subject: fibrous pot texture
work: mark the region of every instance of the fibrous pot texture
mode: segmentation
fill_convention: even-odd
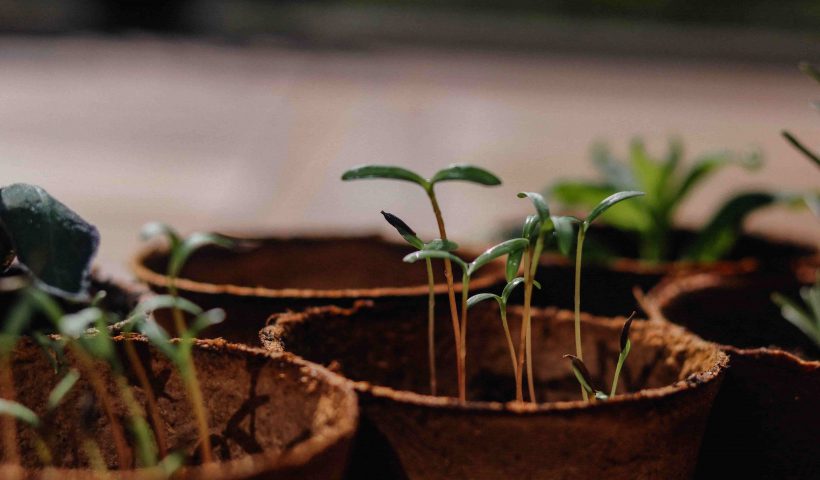
[[[220,307],[226,310],[228,321],[203,333],[211,337],[221,336],[232,341],[255,344],[257,333],[271,313],[320,305],[350,306],[356,299],[369,298],[385,303],[423,302],[428,294],[427,274],[424,262],[413,264],[402,263],[402,258],[414,250],[407,244],[389,241],[377,236],[330,236],[261,238],[248,241],[250,246],[234,251],[217,248],[204,248],[194,253],[183,269],[177,282],[181,295],[206,308]],[[168,279],[165,275],[169,252],[161,244],[151,244],[132,260],[132,268],[138,278],[155,290],[162,291],[168,287]],[[471,283],[472,291],[488,287],[503,281],[503,263],[492,263],[479,271]],[[442,268],[439,264],[436,268],[436,292],[444,303],[447,290]],[[477,252],[459,252],[471,259]],[[455,281],[456,290],[460,292],[460,281]]]
[[[618,396],[609,401],[592,404],[581,401],[579,387],[562,355],[574,352],[574,332],[572,312],[553,309],[535,310],[533,317],[534,375],[539,404],[508,402],[515,398],[512,366],[498,313],[492,304],[481,305],[470,310],[467,345],[468,402],[461,404],[455,398],[454,346],[445,311],[439,312],[436,349],[441,397],[428,396],[426,317],[424,308],[383,308],[360,304],[352,309],[325,307],[274,316],[260,335],[267,348],[288,351],[331,367],[352,381],[359,393],[363,416],[353,468],[376,478],[475,479],[521,478],[542,479],[610,478],[615,479],[657,478],[672,479],[692,478],[705,423],[722,377],[726,356],[713,346],[676,326],[657,322],[635,322],[631,336],[632,352],[623,370]],[[608,391],[619,350],[619,335],[624,320],[583,316],[584,359],[597,386]],[[514,307],[509,314],[517,345],[521,311]]]
[[[584,311],[597,315],[614,316],[640,308],[632,294],[635,287],[646,293],[666,277],[678,277],[694,273],[707,272],[725,276],[757,271],[770,272],[783,272],[789,270],[794,262],[816,254],[816,250],[810,246],[752,235],[743,235],[725,260],[707,263],[678,261],[655,263],[638,260],[637,238],[629,233],[606,227],[593,227],[588,235],[584,253],[585,262],[583,275],[582,294]],[[533,303],[544,306],[555,306],[571,309],[573,298],[574,260],[552,254],[543,256],[536,278],[544,288],[533,293]],[[671,241],[672,251],[676,257],[694,237],[694,231],[680,229],[674,231]],[[613,256],[607,257],[596,256],[596,244],[603,245]]]
[[[720,469],[729,469],[740,478],[761,479],[812,479],[820,477],[820,442],[816,439],[820,426],[820,350],[795,327],[784,319],[770,297],[772,292],[779,292],[797,298],[797,290],[802,282],[793,275],[774,275],[754,274],[726,278],[703,274],[663,283],[648,296],[649,303],[656,316],[685,326],[712,340],[722,343],[731,358],[725,381],[716,401],[708,426],[698,471],[701,478],[708,478]]]
[[[130,376],[133,370],[125,360],[124,343],[132,342],[147,371],[156,399],[169,451],[179,451],[185,455],[186,465],[178,478],[193,479],[341,479],[346,466],[350,442],[356,427],[358,411],[354,392],[341,379],[322,368],[286,354],[280,355],[220,341],[196,341],[193,356],[207,412],[215,462],[198,465],[198,436],[192,410],[177,370],[142,339],[119,339],[117,345]],[[14,349],[11,362],[17,400],[41,415],[46,424],[43,430],[55,463],[44,470],[35,454],[32,431],[29,427],[17,426],[23,477],[41,479],[51,478],[70,479],[103,478],[89,469],[89,460],[81,447],[84,437],[96,440],[106,464],[115,478],[140,479],[161,478],[156,471],[134,468],[136,464],[119,465],[109,422],[96,396],[93,410],[81,405],[92,389],[84,375],[52,416],[44,416],[48,394],[59,379],[42,349],[27,341],[21,341]],[[104,380],[119,418],[126,425],[126,410],[109,370],[102,364],[95,370]],[[136,379],[127,379],[144,409],[146,396]]]

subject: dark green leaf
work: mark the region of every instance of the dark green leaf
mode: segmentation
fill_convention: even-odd
[[[574,355],[567,354],[562,357],[571,360],[571,369],[584,390],[588,393],[594,395],[596,390],[592,386],[591,376],[588,371],[583,361]]]
[[[644,195],[644,192],[632,191],[622,191],[609,196],[600,202],[588,215],[584,222],[584,228],[586,228],[599,216],[618,203],[628,199]]]
[[[510,296],[516,287],[526,280],[522,277],[517,277],[507,283],[503,290],[501,297],[502,301],[506,304]],[[540,289],[541,287],[540,283],[533,280],[533,284],[536,288]]]
[[[165,237],[169,242],[171,251],[176,250],[181,243],[182,239],[174,228],[162,222],[151,222],[146,224],[141,228],[140,235],[143,240],[149,240],[156,237]]]
[[[806,157],[820,167],[820,156],[809,149],[798,140],[789,132],[785,130],[781,132],[785,139],[789,142]]]
[[[342,177],[342,180],[373,179],[387,179],[407,181],[415,183],[421,186],[426,190],[430,187],[430,183],[425,179],[419,175],[411,171],[401,167],[380,165],[368,165],[353,168],[345,172]]]
[[[0,219],[11,239],[19,262],[28,270],[42,288],[55,295],[73,299],[86,298],[90,279],[90,268],[99,243],[99,234],[96,228],[83,220],[80,216],[52,197],[40,187],[24,184],[14,184],[0,189]]]
[[[398,217],[382,210],[381,213],[389,224],[395,228],[398,232],[409,244],[418,249],[424,248],[424,243],[419,239],[414,231],[402,220]]]
[[[497,295],[489,293],[482,293],[471,296],[467,301],[467,307],[468,309],[485,300],[493,299],[500,302],[502,298]]]
[[[520,264],[523,256],[524,250],[523,249],[515,251],[509,253],[507,258],[506,265],[506,273],[505,275],[508,282],[513,280],[518,274],[520,268]]]
[[[40,420],[33,411],[19,403],[14,401],[4,399],[0,399],[0,415],[8,415],[33,427],[38,428],[40,424]]]
[[[423,245],[422,250],[436,250],[447,251],[451,252],[458,249],[458,244],[449,240],[435,239]]]
[[[718,260],[730,251],[741,233],[744,220],[751,212],[770,205],[776,201],[777,197],[771,194],[763,192],[751,192],[738,194],[725,203],[721,209],[717,211],[711,220],[702,230],[685,255],[686,259],[694,261],[709,262]]]
[[[574,225],[581,222],[580,220],[574,217],[566,216],[553,216],[552,219],[555,226],[555,235],[560,252],[565,256],[569,256],[573,248],[576,234]]]
[[[453,254],[449,252],[438,250],[423,250],[409,254],[403,258],[403,261],[407,263],[413,263],[421,259],[431,258],[442,259],[449,259],[460,266],[466,275],[468,267],[468,265],[462,260]]]
[[[526,239],[531,242],[535,242],[537,238],[537,234],[539,230],[540,221],[537,215],[530,215],[526,217],[522,230],[522,238]]]
[[[740,154],[732,152],[717,152],[719,153],[707,154],[696,161],[674,194],[669,196],[669,200],[670,204],[675,205],[680,204],[693,189],[696,186],[723,167],[735,164],[739,165],[749,170],[758,169],[762,164],[762,158],[759,152],[754,152],[747,154]]]
[[[54,410],[73,387],[79,379],[80,375],[78,371],[74,369],[70,369],[66,374],[50,392],[47,403],[47,408],[49,411]]]
[[[530,198],[536,210],[538,216],[543,225],[548,225],[551,223],[550,214],[550,210],[546,202],[541,194],[533,192],[519,192],[517,196],[520,198]]]
[[[488,249],[480,255],[472,262],[470,264],[467,271],[468,275],[471,276],[480,268],[495,259],[508,253],[527,248],[529,243],[526,239],[520,238],[505,241]]]
[[[619,343],[621,353],[626,349],[627,342],[629,341],[629,332],[636,312],[633,311],[631,315],[627,319],[624,324],[620,336],[620,341]]]
[[[192,234],[183,241],[176,250],[172,251],[168,266],[168,276],[172,278],[177,278],[181,271],[183,266],[190,256],[197,250],[203,247],[211,245],[217,246],[228,249],[232,249],[236,247],[236,243],[234,240],[222,235],[211,233],[196,232]]]
[[[496,176],[490,172],[482,168],[470,165],[452,165],[439,171],[431,178],[430,183],[431,186],[439,182],[446,181],[466,181],[487,186],[495,186],[501,184],[501,180]]]

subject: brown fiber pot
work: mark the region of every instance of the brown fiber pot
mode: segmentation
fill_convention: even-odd
[[[715,347],[676,326],[658,322],[635,322],[632,334],[633,349],[623,372],[620,394],[612,401],[590,404],[580,401],[579,387],[562,355],[574,351],[573,314],[555,309],[535,310],[533,320],[534,369],[537,395],[542,404],[503,403],[515,397],[512,367],[497,310],[487,303],[471,309],[468,334],[468,402],[460,405],[455,398],[453,336],[443,333],[437,336],[438,382],[445,396],[427,396],[426,316],[423,308],[384,308],[360,303],[352,309],[324,307],[276,315],[259,335],[268,348],[288,351],[328,366],[349,378],[359,394],[363,417],[353,461],[358,478],[464,479],[496,479],[505,478],[550,479],[604,478],[613,479],[691,479],[706,420],[722,379],[726,356]],[[585,358],[595,382],[608,385],[617,359],[619,333],[624,320],[583,316]],[[511,327],[520,324],[520,309],[510,309]],[[446,325],[446,315],[439,316],[439,325]]]
[[[716,401],[714,410],[709,422],[698,471],[700,478],[709,479],[718,468],[729,469],[739,478],[762,479],[820,479],[820,409],[820,350],[781,316],[779,310],[770,299],[771,292],[778,291],[795,297],[800,283],[793,275],[767,275],[759,274],[722,278],[706,273],[660,284],[647,298],[654,315],[688,327],[706,338],[722,343],[731,357],[726,379]],[[775,347],[781,347],[802,357],[780,350]]]
[[[665,277],[689,275],[693,273],[706,272],[722,275],[733,275],[756,271],[775,272],[787,271],[796,262],[817,253],[813,247],[777,239],[753,235],[743,235],[725,260],[708,263],[698,263],[677,261],[654,264],[637,259],[637,242],[635,236],[607,227],[593,227],[587,238],[584,254],[585,261],[582,288],[582,303],[584,311],[597,315],[611,316],[628,314],[634,310],[641,310],[633,294],[633,287],[645,292],[654,287]],[[533,302],[539,305],[573,309],[574,261],[555,254],[549,254],[542,257],[536,278],[544,288],[534,292]],[[691,230],[680,229],[674,231],[671,244],[673,253],[678,252],[695,236]],[[618,256],[615,260],[596,260],[593,250],[596,242],[604,245]]]
[[[178,477],[186,479],[340,479],[345,469],[351,440],[356,428],[358,412],[355,392],[339,378],[321,367],[287,354],[280,355],[217,340],[196,342],[194,359],[207,409],[214,454],[218,461],[201,466],[187,466]],[[53,468],[40,470],[32,445],[32,432],[27,427],[18,426],[19,441],[23,478],[74,480],[104,477],[93,473],[79,447],[81,436],[81,392],[93,391],[82,377],[51,418],[45,419],[48,442],[56,463]],[[191,463],[198,452],[195,423],[184,389],[174,367],[143,340],[137,338],[130,340],[117,339],[118,349],[123,350],[124,342],[132,341],[145,366],[156,397],[169,451],[182,451]],[[12,366],[17,400],[42,415],[48,394],[58,379],[43,351],[28,341],[21,341],[13,351]],[[118,467],[107,417],[95,409],[91,433],[98,443],[105,461],[111,470]],[[158,473],[149,469],[131,470],[133,464],[107,478],[146,479],[161,478]],[[107,369],[101,365],[99,370],[113,398],[118,417],[126,414]],[[135,379],[129,378],[138,401],[144,405],[146,396]],[[0,473],[8,479],[15,469],[7,466]]]
[[[403,257],[414,250],[406,244],[389,241],[377,236],[318,236],[314,237],[284,237],[255,240],[257,246],[235,252],[217,248],[205,248],[193,254],[183,270],[177,283],[181,295],[206,308],[220,307],[226,310],[228,320],[202,334],[211,337],[221,336],[231,341],[256,344],[258,332],[271,313],[320,305],[350,306],[358,299],[373,299],[381,303],[424,303],[428,294],[427,275],[424,263],[408,264],[402,262]],[[167,249],[160,244],[152,244],[137,254],[130,265],[138,279],[147,283],[154,291],[163,291],[168,285],[168,278],[164,275],[168,258]],[[495,262],[480,270],[472,281],[472,292],[484,289],[504,281],[504,263]],[[441,303],[446,302],[447,286],[440,266],[436,271],[437,283],[435,289]],[[457,277],[456,290],[460,292],[460,283]],[[465,252],[469,258],[477,252]]]

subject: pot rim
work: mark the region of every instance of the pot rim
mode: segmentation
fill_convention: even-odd
[[[427,283],[402,287],[354,288],[336,289],[284,288],[254,287],[227,283],[217,284],[182,278],[178,278],[175,283],[178,289],[196,293],[217,295],[224,294],[242,297],[281,299],[293,298],[304,299],[346,299],[412,297],[425,296],[430,292]],[[158,253],[167,253],[169,247],[158,242],[149,242],[134,255],[129,263],[129,267],[138,279],[154,287],[165,288],[169,287],[169,279],[165,274],[156,272],[145,265],[145,261],[150,255]],[[330,241],[341,239],[371,239],[394,245],[404,245],[399,242],[390,240],[380,235],[307,235],[271,236],[253,239],[258,240],[296,241],[303,239]],[[470,282],[470,289],[485,289],[503,280],[505,272],[503,262],[495,260],[484,267]],[[434,289],[435,294],[440,295],[448,292],[448,284],[437,282]],[[461,282],[454,282],[454,288],[457,293],[461,290]],[[478,253],[475,249],[466,246],[465,250],[471,254]]]
[[[642,307],[652,319],[672,323],[663,313],[663,308],[670,302],[679,295],[692,292],[696,290],[717,287],[725,284],[732,279],[742,280],[743,276],[733,277],[722,277],[712,272],[703,272],[679,277],[669,277],[662,281],[645,295]],[[820,368],[820,360],[809,360],[803,359],[792,353],[780,348],[759,347],[747,348],[742,348],[727,344],[715,343],[724,351],[741,355],[764,356],[773,356],[790,361],[805,368]],[[800,263],[816,262],[820,257],[811,257]]]
[[[494,415],[538,416],[576,414],[584,412],[618,408],[622,405],[653,401],[687,394],[712,382],[722,381],[730,357],[715,344],[708,342],[679,326],[670,323],[647,320],[642,328],[661,328],[675,330],[688,336],[698,344],[706,348],[714,348],[717,355],[717,361],[707,370],[699,372],[672,384],[618,395],[604,402],[590,402],[579,400],[535,403],[510,401],[506,402],[496,402],[468,400],[462,403],[455,397],[434,396],[372,384],[366,381],[358,381],[336,374],[351,384],[359,394],[378,400],[397,403],[406,406],[428,408],[463,413]],[[373,307],[373,302],[363,300],[356,302],[352,308],[332,306],[311,307],[299,312],[284,312],[271,315],[265,330],[281,322],[297,322],[311,316],[328,314],[349,316],[363,309]],[[582,322],[621,328],[626,318],[621,316],[609,318],[582,313]],[[532,308],[533,313],[553,312],[560,318],[566,317],[574,318],[573,311],[550,308]]]
[[[215,461],[208,464],[187,466],[181,470],[182,478],[244,478],[261,472],[299,467],[342,442],[352,440],[358,425],[359,411],[356,394],[344,380],[324,367],[287,352],[272,352],[261,348],[228,342],[219,338],[217,339],[195,339],[194,344],[195,348],[231,355],[264,357],[274,361],[281,361],[295,365],[306,375],[325,383],[337,390],[344,396],[344,403],[341,415],[332,423],[324,423],[319,431],[280,454],[273,454],[265,451],[226,461]],[[26,469],[17,465],[0,465],[0,473],[3,467],[10,467],[25,472],[37,471],[33,478],[48,478],[52,476],[70,479],[109,478],[112,474],[118,478],[141,479],[166,478],[157,471],[156,467],[107,471],[101,476],[95,471],[89,468],[61,468],[49,467],[33,469]],[[150,344],[144,336],[134,334],[128,337],[119,336],[114,337],[114,341],[133,341]]]

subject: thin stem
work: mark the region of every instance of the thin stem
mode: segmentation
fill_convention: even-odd
[[[123,342],[125,351],[130,364],[146,397],[147,409],[151,420],[160,458],[164,458],[167,454],[167,442],[156,398],[146,372],[137,354],[135,347],[131,341],[127,340]]]
[[[461,345],[459,320],[454,287],[451,260],[444,258],[445,276],[448,288],[448,294],[456,348],[459,400],[463,402],[466,401],[466,384],[464,368],[461,360],[462,356],[460,351]],[[432,187],[426,190],[437,222],[440,236],[442,240],[447,240],[446,232],[442,214]]]
[[[462,275],[462,293],[461,328],[461,350],[462,380],[463,387],[465,391],[465,400],[466,398],[466,367],[467,337],[467,327],[468,311],[467,302],[469,294],[469,287],[470,277],[465,271]]]
[[[156,465],[156,455],[151,441],[150,430],[144,418],[144,413],[134,397],[133,393],[124,376],[120,374],[116,374],[116,382],[120,392],[120,396],[129,412],[131,428],[138,445],[138,457],[140,462],[139,466],[147,467]]]
[[[618,383],[621,370],[626,357],[625,352],[620,352],[619,356],[615,371],[612,385],[609,397],[612,398],[616,394],[617,388]]]
[[[508,345],[510,353],[514,375],[514,378],[518,379],[518,368],[515,350],[513,342],[509,328],[507,320],[507,305],[504,303],[499,303],[501,319]]]
[[[527,313],[527,303],[525,298],[525,309],[521,324],[519,348],[518,353],[518,363],[516,385],[516,400],[523,403],[523,374],[526,351]],[[524,253],[523,260],[525,277],[530,270],[530,263],[531,253],[529,247]],[[525,290],[525,296],[526,298],[526,288]]]
[[[583,245],[585,234],[585,229],[583,223],[579,228],[577,240],[576,253],[575,275],[574,292],[574,306],[576,356],[581,360],[583,360],[581,337],[580,306],[581,280],[581,269]],[[589,401],[588,393],[582,387],[581,390],[584,401]]]
[[[525,272],[525,289],[524,312],[526,320],[526,350],[527,372],[529,394],[531,403],[536,403],[533,369],[533,362],[531,308],[533,284],[544,242],[544,234],[542,231],[538,236],[534,250],[530,258],[530,264],[527,272]]]
[[[429,290],[428,299],[428,358],[430,378],[430,385],[431,395],[437,396],[437,380],[435,350],[435,282],[431,259],[427,258],[426,263]]]
[[[194,414],[201,442],[200,451],[203,464],[211,462],[213,460],[207,416],[199,383],[195,368],[191,356],[186,359],[187,367],[181,368],[180,372],[187,391]]]
[[[17,440],[17,436],[16,423],[14,418],[10,416],[2,416],[3,444],[3,453],[2,462],[16,465],[20,463],[20,459]],[[11,400],[15,400],[15,392],[9,354],[4,353],[0,358],[0,398]]]
[[[179,338],[183,337],[187,329],[183,313],[178,307],[174,306],[172,309],[172,313],[177,334]],[[176,287],[176,277],[169,277],[169,285],[168,289],[171,296],[177,299],[179,298],[178,291]]]

